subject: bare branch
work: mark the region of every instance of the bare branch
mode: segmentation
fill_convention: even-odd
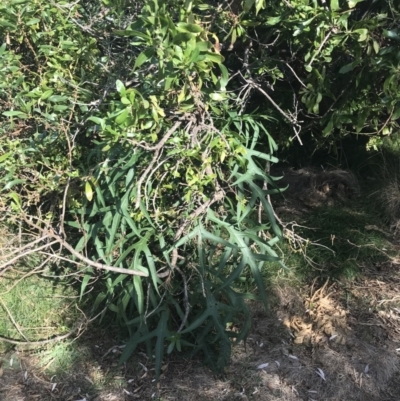
[[[155,149],[155,153],[152,159],[147,168],[140,178],[137,185],[137,195],[136,193],[137,198],[135,204],[135,208],[138,209],[140,205],[141,197],[141,187],[144,181],[152,169],[154,165],[157,161],[160,153],[163,147],[166,142],[171,136],[179,127],[182,123],[182,121],[177,121],[168,131],[156,146]]]

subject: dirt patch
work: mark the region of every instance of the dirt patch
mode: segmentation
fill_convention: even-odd
[[[362,401],[396,401],[400,390],[399,361],[400,343],[400,300],[399,296],[400,274],[396,264],[382,266],[379,274],[374,270],[368,270],[356,281],[345,285],[328,281],[318,287],[316,283],[304,288],[300,292],[289,287],[276,288],[274,295],[274,306],[269,314],[257,307],[253,307],[253,328],[248,340],[234,349],[232,362],[221,376],[216,376],[198,360],[186,360],[174,357],[165,362],[159,383],[154,382],[153,362],[144,354],[138,353],[129,363],[118,369],[117,364],[121,350],[108,333],[87,334],[87,338],[83,340],[87,356],[85,364],[81,362],[56,377],[51,377],[39,369],[34,356],[13,353],[3,356],[3,373],[0,379],[0,401],[63,400],[111,401],[116,400],[164,400],[205,401],[218,400],[293,401],[308,400],[341,401],[345,400]],[[101,387],[93,385],[102,374],[104,378]],[[15,367],[5,366],[10,358],[14,358]]]
[[[303,213],[322,206],[333,206],[337,203],[357,196],[360,190],[358,182],[355,176],[350,172],[342,169],[322,170],[310,167],[297,170],[289,168],[282,168],[274,166],[270,169],[273,176],[282,176],[282,179],[277,184],[282,188],[288,188],[282,193],[283,199],[278,196],[273,198],[278,215],[282,212],[286,214],[290,213],[294,215]]]

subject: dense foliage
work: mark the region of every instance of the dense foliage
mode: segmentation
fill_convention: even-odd
[[[6,0],[0,4],[0,86],[0,154],[1,208],[4,216],[37,236],[35,244],[42,250],[51,245],[55,258],[63,258],[63,273],[75,274],[80,279],[82,294],[94,285],[96,294],[93,310],[105,305],[115,313],[119,322],[127,329],[130,337],[122,357],[125,361],[141,342],[155,355],[158,373],[164,352],[187,350],[201,353],[218,369],[229,361],[231,344],[242,340],[249,331],[250,319],[245,299],[255,294],[240,292],[238,282],[246,279],[262,301],[268,303],[261,272],[266,262],[279,260],[273,248],[281,235],[268,198],[278,191],[275,178],[269,176],[269,165],[276,162],[277,141],[282,147],[311,134],[318,145],[326,143],[334,146],[336,138],[349,134],[370,136],[370,146],[397,130],[400,107],[398,84],[400,54],[398,48],[400,32],[395,23],[400,8],[391,1],[348,1],[284,0],[280,1],[248,0],[243,4],[172,0],[135,2]]]

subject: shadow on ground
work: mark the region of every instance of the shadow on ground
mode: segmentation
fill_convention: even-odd
[[[236,400],[276,400],[280,401],[315,400],[393,401],[398,399],[400,388],[399,366],[400,336],[400,276],[398,263],[386,263],[379,268],[366,270],[358,279],[346,285],[328,281],[320,288],[304,287],[301,293],[288,287],[278,287],[274,294],[274,306],[269,314],[253,306],[253,329],[246,343],[235,348],[232,361],[222,376],[216,377],[197,360],[171,358],[165,363],[160,381],[154,382],[153,362],[141,353],[136,354],[129,363],[119,368],[117,364],[120,350],[115,340],[117,333],[101,332],[93,328],[73,344],[77,358],[68,365],[51,370],[51,360],[43,367],[43,356],[13,351],[3,357],[2,375],[0,379],[0,401],[63,400],[111,401],[116,400],[183,400],[187,401]],[[10,368],[10,358],[14,362]],[[41,358],[42,369],[38,364]]]

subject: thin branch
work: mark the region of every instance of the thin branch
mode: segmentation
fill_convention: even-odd
[[[14,326],[17,330],[20,335],[28,342],[30,342],[29,341],[25,335],[24,335],[16,321],[14,319],[11,313],[4,302],[3,301],[1,297],[0,298],[0,302],[4,310],[5,310]]]
[[[294,70],[290,65],[289,63],[285,63],[286,66],[291,70],[293,74],[299,82],[303,87],[307,88],[307,86],[303,83]]]
[[[6,267],[14,263],[23,257],[41,250],[51,246],[55,244],[60,241],[54,240],[56,241],[50,242],[52,243],[45,244],[37,248],[26,251],[9,260],[1,265],[0,266],[0,276],[2,276],[5,272],[7,270]],[[44,240],[46,238],[41,236],[40,240]],[[36,242],[38,241],[33,241]]]
[[[157,161],[161,150],[166,142],[171,136],[179,127],[182,123],[182,121],[177,121],[168,131],[165,135],[155,147],[155,153],[152,159],[147,168],[139,180],[137,186],[137,195],[136,193],[137,198],[135,203],[135,207],[137,210],[140,206],[141,196],[141,187],[144,181],[152,169],[154,165]]]
[[[86,264],[92,267],[102,270],[110,271],[122,274],[132,275],[144,277],[148,277],[148,273],[143,272],[141,271],[123,268],[119,268],[114,266],[107,265],[93,261],[87,257],[86,257],[77,251],[64,239],[59,235],[54,232],[52,228],[45,230],[40,227],[31,221],[27,219],[24,220],[30,225],[43,233],[42,240],[46,238],[51,238],[55,240],[50,243],[37,248],[28,252],[28,253],[32,253],[55,244],[57,243],[68,250],[71,254]],[[21,257],[26,255],[26,253],[13,259],[13,261],[17,260]],[[4,265],[8,265],[12,261],[8,261],[0,267],[1,269]],[[0,276],[1,274],[4,272],[0,272]]]
[[[330,29],[328,33],[325,37],[324,39],[321,43],[317,51],[312,57],[309,63],[306,67],[311,67],[311,66],[315,59],[322,49],[325,44],[329,38],[333,31],[333,29]]]
[[[120,268],[95,262],[86,257],[78,252],[68,243],[63,239],[54,233],[49,232],[48,234],[50,238],[55,238],[58,243],[64,247],[73,255],[83,262],[92,267],[102,270],[110,271],[123,274],[139,276],[144,277],[148,277],[148,273],[146,273],[141,271],[128,269],[124,268]]]

